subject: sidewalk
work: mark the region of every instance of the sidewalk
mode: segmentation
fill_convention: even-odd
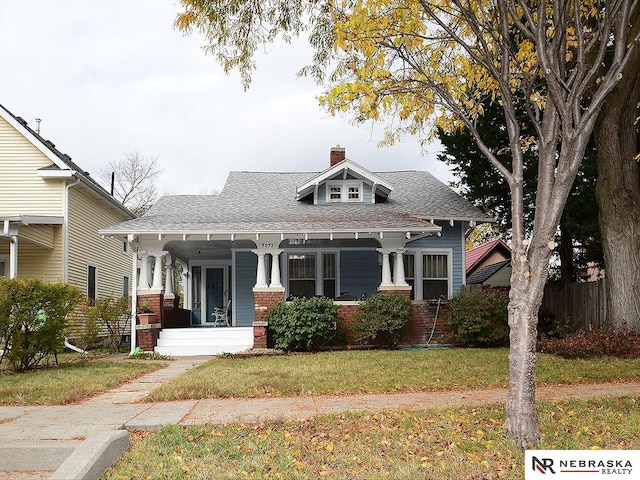
[[[67,406],[0,407],[0,479],[26,478],[70,478],[71,473],[78,473],[74,478],[98,478],[102,473],[94,474],[98,470],[106,468],[128,448],[128,435],[123,431],[142,430],[156,430],[167,424],[191,425],[204,423],[255,422],[282,419],[302,420],[311,416],[357,410],[418,409],[448,406],[476,405],[507,402],[507,389],[485,389],[465,391],[430,392],[337,396],[309,396],[277,398],[237,399],[212,399],[159,403],[138,403],[156,386],[208,360],[212,357],[180,357],[164,369],[147,374],[134,381],[80,404]],[[573,398],[584,399],[605,396],[640,396],[640,382],[569,386],[543,386],[536,389],[540,401],[557,401]],[[22,470],[20,477],[9,471]],[[70,463],[74,464],[74,472],[68,470]],[[28,475],[24,474],[24,470],[34,470]]]

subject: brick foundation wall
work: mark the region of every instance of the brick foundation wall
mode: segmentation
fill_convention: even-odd
[[[438,309],[437,302],[427,301],[414,301],[412,304],[413,314],[407,328],[407,334],[406,339],[401,343],[408,345],[424,345],[428,343],[433,343],[437,344],[450,343],[449,334],[446,326],[446,322],[448,314],[448,305],[443,303]],[[430,336],[433,329],[433,337]]]
[[[415,345],[438,344],[449,343],[449,335],[446,326],[446,320],[448,313],[448,306],[445,304],[441,304],[439,310],[436,302],[420,301],[412,301],[412,317],[407,326],[407,331],[405,339],[401,343],[401,345]],[[352,327],[354,323],[353,317],[359,306],[355,305],[338,305],[338,314],[342,320],[338,334],[331,345],[336,346],[346,343],[346,345],[359,345],[353,340],[354,334]],[[367,345],[376,345],[376,341],[367,343]],[[430,336],[433,328],[433,336]]]
[[[268,333],[268,324],[267,319],[268,309],[277,303],[284,300],[284,289],[279,289],[259,290],[254,290],[254,300],[255,316],[253,325],[254,333],[254,349],[261,348],[267,348],[269,344]]]

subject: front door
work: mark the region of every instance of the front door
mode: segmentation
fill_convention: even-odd
[[[225,267],[216,267],[214,268],[206,268],[206,289],[205,293],[206,303],[206,323],[214,322],[215,317],[213,314],[214,309],[224,307],[226,299],[225,284]]]

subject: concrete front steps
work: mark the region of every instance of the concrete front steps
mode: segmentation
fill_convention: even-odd
[[[160,332],[155,352],[162,355],[173,356],[185,356],[216,355],[224,353],[238,353],[253,348],[253,327],[195,327],[193,328],[176,328],[164,329]]]

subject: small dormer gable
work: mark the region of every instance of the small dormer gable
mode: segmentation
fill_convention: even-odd
[[[313,199],[313,204],[338,203],[378,203],[386,201],[393,188],[389,182],[369,170],[346,158],[344,148],[338,147],[332,147],[330,157],[330,167],[314,176],[303,184],[297,187],[296,194],[296,200]]]

